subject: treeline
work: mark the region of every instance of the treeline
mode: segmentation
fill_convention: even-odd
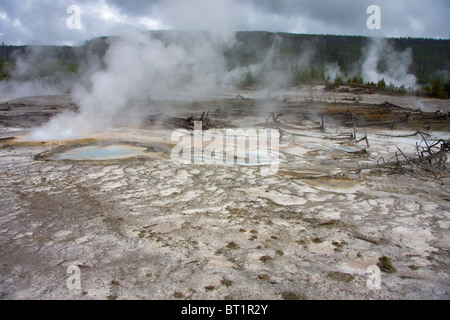
[[[429,85],[425,85],[425,86],[421,88],[421,95],[438,98],[441,99],[450,99],[450,79],[448,79],[446,83],[442,83],[441,79],[438,76],[438,78],[434,80],[431,86]]]
[[[367,89],[370,92],[378,92],[387,94],[404,95],[408,94],[412,95],[428,97],[432,97],[440,99],[450,99],[450,79],[448,79],[446,83],[443,83],[439,77],[434,80],[432,84],[428,84],[419,88],[407,88],[403,85],[397,86],[391,82],[387,84],[384,78],[375,83],[376,82],[365,82],[361,77],[355,76],[345,81],[339,76],[333,83],[326,83],[326,90],[332,90],[345,85],[355,88]]]
[[[56,74],[67,75],[73,75],[79,73],[81,65],[88,65],[93,58],[102,61],[109,46],[110,40],[107,36],[86,41],[82,46],[60,46],[44,45],[22,46],[11,46],[3,45],[0,57],[0,80],[7,80],[11,78],[18,80],[31,80],[41,78],[49,77]],[[19,65],[22,60],[26,66],[26,70]]]
[[[275,73],[285,76],[282,85],[295,85],[318,83],[330,83],[327,74],[327,66],[334,64],[338,66],[340,72],[338,82],[373,87],[401,93],[408,90],[402,86],[393,88],[391,84],[366,83],[354,69],[355,64],[360,63],[364,57],[364,49],[370,42],[370,38],[361,36],[315,35],[247,31],[236,33],[234,45],[224,50],[228,70],[247,67],[258,64],[263,65],[261,70],[257,75],[249,69],[242,77],[240,85],[244,87],[253,87],[272,80]],[[93,57],[102,62],[112,37],[103,37],[86,41],[84,45],[75,47],[63,46],[4,46],[0,63],[0,79],[7,79],[12,73],[17,57],[25,57],[38,54],[35,60],[36,71],[32,76],[42,76],[53,72],[68,73],[77,73],[83,64],[88,64]],[[417,94],[446,98],[450,97],[448,86],[450,71],[450,40],[444,40],[417,38],[389,38],[388,43],[399,53],[411,47],[412,59],[408,72],[415,75],[422,88]],[[188,41],[197,35],[193,31],[150,31],[153,36],[167,42],[176,41]],[[272,51],[275,53],[268,60],[268,53]],[[379,69],[383,68],[384,61],[380,61]]]
[[[406,93],[441,98],[449,98],[448,83],[450,79],[450,40],[444,40],[417,38],[390,38],[386,40],[396,52],[403,52],[410,47],[412,60],[407,72],[416,76],[418,84],[423,88],[414,90],[407,88],[403,85],[397,86],[382,79],[379,83],[365,82],[360,73],[355,75],[355,65],[362,62],[364,55],[364,49],[370,44],[371,38],[360,36],[313,35],[260,32],[241,32],[236,34],[237,44],[228,53],[231,68],[256,63],[262,60],[262,56],[275,44],[278,50],[278,55],[272,59],[271,63],[277,66],[290,76],[292,85],[315,83],[329,83],[326,73],[326,66],[332,64],[339,65],[340,73],[333,84],[345,84],[365,86],[386,92],[402,94]],[[243,85],[258,85],[258,80],[253,74],[249,73],[244,80]],[[312,51],[312,57],[308,64],[296,64],[296,60]],[[378,68],[382,70],[386,63],[381,56]]]

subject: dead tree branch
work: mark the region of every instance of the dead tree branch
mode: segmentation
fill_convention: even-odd
[[[416,145],[416,150],[417,154],[414,157],[408,156],[397,146],[398,152],[386,162],[383,158],[379,158],[375,164],[362,167],[358,165],[358,169],[354,170],[358,172],[364,171],[371,171],[388,172],[389,175],[397,173],[406,173],[412,176],[423,179],[433,177],[437,179],[443,174],[447,174],[450,170],[447,166],[448,153],[450,150],[450,141],[446,141],[441,139],[435,142],[429,142],[423,133],[419,133],[422,137],[422,141]]]

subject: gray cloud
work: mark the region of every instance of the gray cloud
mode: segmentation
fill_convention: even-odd
[[[158,0],[151,1],[139,0],[124,1],[114,0],[93,1],[89,0],[57,0],[53,1],[35,0],[2,0],[0,7],[0,39],[8,44],[74,44],[98,36],[117,34],[130,27],[140,30],[159,29],[188,29],[263,30],[281,32],[356,35],[398,37],[419,37],[450,38],[450,32],[447,26],[447,19],[450,14],[450,5],[448,0],[415,1],[399,0],[351,0],[343,1],[327,0],[323,1],[311,0]],[[370,4],[377,4],[381,9],[381,30],[368,30],[365,22],[369,16],[365,11]],[[66,25],[66,20],[69,16],[66,12],[68,5],[78,5],[81,10],[82,30],[69,30]]]

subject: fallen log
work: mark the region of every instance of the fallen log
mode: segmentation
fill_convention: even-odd
[[[398,151],[386,162],[383,157],[378,159],[375,164],[362,167],[358,165],[358,169],[353,170],[359,173],[363,171],[388,171],[389,175],[397,173],[406,173],[419,178],[425,178],[433,176],[438,179],[443,174],[449,172],[447,165],[448,153],[450,150],[450,141],[446,141],[441,139],[433,143],[429,143],[424,136],[422,136],[425,146],[421,147],[418,143],[416,146],[417,155],[413,158],[406,155],[401,149],[397,147]]]
[[[430,136],[431,134],[431,132],[427,133],[425,133],[419,130],[417,130],[417,131],[411,134],[402,135],[398,135],[380,134],[376,134],[377,136],[388,137],[409,137],[416,136],[420,134],[422,137],[426,135],[426,136]]]

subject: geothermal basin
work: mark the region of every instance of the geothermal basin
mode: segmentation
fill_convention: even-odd
[[[93,133],[80,140],[29,141],[25,138],[39,123],[23,115],[20,122],[14,106],[2,118],[0,157],[0,258],[0,296],[4,299],[365,299],[448,299],[450,294],[449,271],[450,227],[449,178],[445,169],[430,173],[404,166],[404,170],[372,170],[374,164],[386,162],[401,151],[412,160],[423,140],[416,130],[426,133],[428,141],[450,138],[447,122],[432,122],[433,130],[421,127],[419,114],[409,122],[392,125],[345,127],[340,123],[348,108],[362,118],[364,105],[319,103],[313,106],[276,102],[273,107],[283,107],[278,123],[266,123],[266,114],[248,113],[259,105],[255,99],[239,101],[223,99],[203,103],[194,110],[186,109],[162,123],[150,121],[138,127],[119,128]],[[201,157],[174,161],[172,153],[180,140],[173,139],[174,132],[183,128],[183,137],[195,138],[194,128],[186,119],[192,115],[198,120],[203,111],[209,111],[210,125],[202,131],[245,128],[282,130],[275,163],[270,156],[258,164],[249,160],[260,159],[254,150],[247,151],[244,161],[237,158],[230,163],[204,162],[211,140],[202,142],[199,154],[193,146],[192,153]],[[324,107],[324,129],[319,117],[304,116],[309,107],[319,112]],[[373,110],[390,97],[381,97],[369,107]],[[72,270],[77,270],[80,282],[71,282]],[[32,99],[28,98],[27,106],[32,109]],[[356,132],[356,140],[348,138]]]

